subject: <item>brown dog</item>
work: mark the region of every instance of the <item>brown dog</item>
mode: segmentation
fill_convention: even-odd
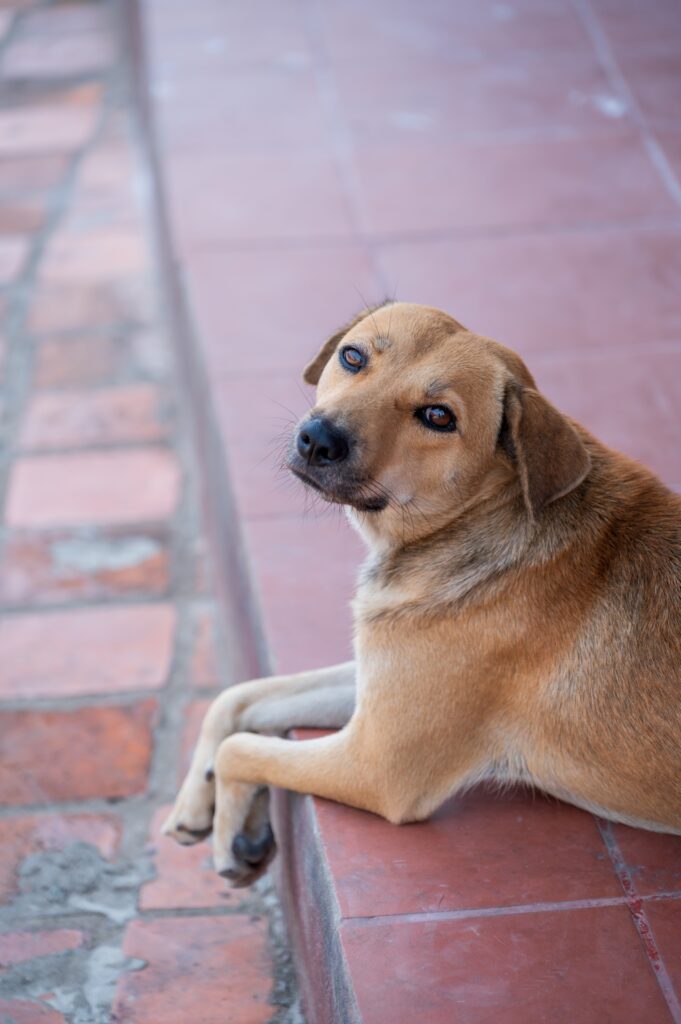
[[[190,770],[164,829],[181,842],[194,842],[214,829],[215,867],[236,884],[247,884],[261,873],[274,851],[263,786],[273,785],[319,795],[375,812],[396,823],[423,819],[452,793],[481,779],[525,782],[613,819],[657,830],[681,833],[681,501],[643,467],[608,449],[556,410],[540,393],[520,357],[433,309],[401,303],[367,311],[327,341],[304,375],[318,386],[317,405],[300,424],[290,452],[290,469],[329,501],[342,503],[370,548],[354,604],[356,662],[332,668],[241,684],[220,695],[206,716]],[[281,738],[294,725],[343,726],[336,734],[298,744]]]

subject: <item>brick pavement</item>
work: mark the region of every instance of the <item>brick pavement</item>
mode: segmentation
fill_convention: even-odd
[[[184,852],[158,837],[159,822],[176,786],[181,750],[186,752],[207,699],[226,678],[216,607],[201,526],[194,455],[157,282],[147,197],[149,173],[139,139],[120,33],[121,6],[114,3],[33,3],[0,4],[0,411],[3,442],[0,458],[0,815],[0,1020],[5,1024],[212,1022],[248,1024],[300,1019],[276,901],[268,886],[236,897],[210,870],[208,846]]]

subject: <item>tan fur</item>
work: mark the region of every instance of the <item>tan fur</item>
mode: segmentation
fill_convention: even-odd
[[[219,697],[206,718],[193,763],[165,829],[181,841],[193,841],[214,826],[215,866],[236,884],[246,884],[263,871],[274,847],[263,839],[249,862],[239,855],[244,834],[255,850],[257,837],[251,809],[259,786],[274,785],[339,800],[401,822],[424,818],[453,792],[483,778],[526,782],[609,817],[663,831],[681,832],[681,501],[647,470],[606,447],[561,414],[541,394],[516,353],[474,334],[438,310],[400,303],[368,311],[330,339],[305,374],[319,385],[315,409],[356,439],[351,463],[315,473],[327,499],[342,501],[370,548],[354,601],[356,662],[345,666],[238,685]],[[458,416],[455,434],[427,431],[413,415],[417,407],[445,403]],[[282,738],[289,727],[302,724],[344,726],[331,736],[298,744]],[[360,374],[347,373],[336,355],[341,344],[358,346],[370,359]],[[361,512],[366,501],[387,493],[390,501],[382,511]]]

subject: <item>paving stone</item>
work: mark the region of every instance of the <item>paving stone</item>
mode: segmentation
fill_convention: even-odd
[[[113,377],[125,358],[122,344],[113,337],[97,337],[87,336],[82,338],[73,338],[44,341],[37,347],[34,376],[34,385],[39,388],[79,387],[104,383]]]
[[[237,907],[242,901],[243,895],[227,887],[224,881],[213,869],[210,842],[197,844],[190,847],[183,847],[159,833],[161,826],[170,810],[170,805],[159,809],[151,824],[148,850],[153,854],[156,877],[142,886],[139,901],[140,910],[203,908],[224,906]]]
[[[659,895],[667,893],[681,893],[681,837],[656,833],[617,824],[612,824],[611,828],[625,862],[630,872],[637,892],[642,895]]]
[[[130,705],[94,707],[69,711],[5,711],[0,713],[0,800],[10,805],[97,798],[119,798],[142,792],[146,785],[152,742],[151,728],[156,708],[155,701],[147,700]]]
[[[111,1024],[129,1024],[150,1020],[163,1020],[167,1024],[184,1024],[200,1015],[201,1024],[222,1024],[230,1020],[243,1024],[265,1024],[274,1014],[268,999],[271,983],[271,963],[268,956],[266,938],[266,922],[239,915],[224,917],[168,917],[154,921],[134,920],[128,927],[123,947],[125,955],[143,960],[147,965],[141,970],[125,974],[120,978]]]
[[[97,284],[113,279],[127,278],[140,273],[146,265],[146,244],[135,227],[118,228],[93,230],[83,235],[63,231],[54,235],[49,244],[40,268],[40,281],[49,284],[71,284],[81,281],[84,285]]]
[[[179,468],[173,455],[163,450],[149,449],[27,457],[16,460],[11,476],[6,518],[8,525],[18,527],[54,527],[62,525],[127,523],[168,519],[173,514],[178,498]]]
[[[201,725],[206,712],[212,700],[205,698],[191,700],[185,709],[178,762],[178,784],[181,782],[189,766],[192,754],[199,734]]]
[[[3,851],[0,860],[0,905],[9,902],[18,894],[18,870],[24,859],[30,855],[61,850],[77,842],[87,843],[97,848],[101,855],[107,859],[112,857],[119,843],[121,828],[119,820],[112,815],[73,814],[54,811],[44,813],[19,816],[0,820],[0,843]]]
[[[148,289],[138,280],[137,282],[101,282],[97,284],[53,285],[41,285],[34,290],[28,322],[30,330],[38,334],[66,331],[79,331],[100,327],[106,327],[119,323],[145,323],[150,313]]]
[[[72,151],[84,144],[94,130],[100,97],[99,87],[87,86],[62,95],[59,102],[42,105],[26,105],[0,111],[0,158],[41,154],[60,153]]]
[[[52,955],[78,948],[83,943],[84,937],[82,932],[72,929],[55,929],[51,931],[33,931],[4,933],[0,935],[0,970],[14,964],[37,957]]]
[[[92,445],[115,445],[127,442],[140,442],[162,440],[167,434],[168,430],[161,411],[161,396],[155,387],[145,384],[133,384],[113,389],[92,391],[75,391],[37,395],[31,400],[24,417],[20,440],[20,447],[31,449],[45,449],[67,447],[86,447]]]
[[[0,693],[2,699],[57,697],[132,691],[161,688],[167,680],[172,655],[175,620],[174,609],[168,605],[140,605],[132,606],[89,608],[55,612],[48,615],[37,613],[0,618],[0,661],[3,665]]]
[[[0,193],[7,194],[13,194],[42,193],[51,189],[63,179],[68,167],[68,157],[61,155],[48,155],[0,160]]]
[[[645,904],[645,912],[651,926],[656,947],[659,954],[668,971],[671,982],[674,987],[677,999],[681,999],[681,899],[654,900]]]
[[[44,200],[36,198],[21,198],[3,199],[0,209],[0,236],[15,236],[37,231],[41,228],[44,222],[46,208]]]
[[[43,603],[63,603],[75,600],[97,600],[125,595],[160,596],[166,594],[170,584],[170,555],[168,534],[163,529],[139,531],[127,529],[109,530],[105,533],[86,529],[81,531],[18,532],[5,537],[0,560],[0,605],[39,605]]]
[[[59,1012],[43,1004],[16,999],[8,1000],[0,999],[0,1019],[5,1024],[68,1024],[66,1018]]]

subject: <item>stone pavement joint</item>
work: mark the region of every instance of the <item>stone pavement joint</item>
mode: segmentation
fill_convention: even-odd
[[[205,1011],[205,1021],[224,1020],[225,1008],[244,1007],[238,1022],[302,1022],[281,912],[268,879],[246,894],[230,893],[209,866],[209,846],[181,852],[159,836],[160,819],[175,791],[189,711],[225,685],[224,646],[203,533],[195,454],[164,316],[164,285],[154,273],[154,236],[146,189],[149,178],[125,56],[123,0],[96,2],[18,0],[0,7],[0,383],[0,610],[0,803],[0,1019],[15,1024],[106,1024],[110,1021],[190,1020],[176,1014],[185,992]]]

